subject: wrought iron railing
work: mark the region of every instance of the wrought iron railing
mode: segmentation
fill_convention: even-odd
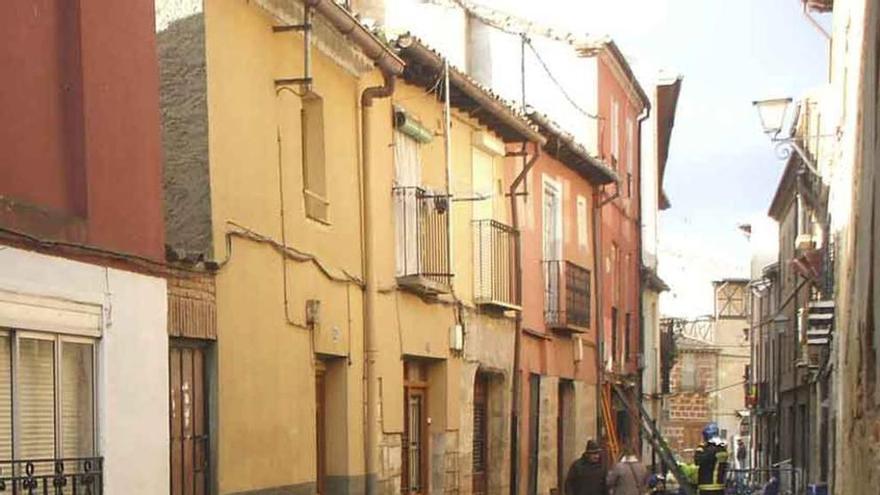
[[[591,286],[590,271],[571,262],[560,260],[544,261],[544,285],[545,319],[546,324],[552,327],[561,328],[581,327],[585,328],[590,326]]]
[[[479,304],[515,305],[516,301],[515,297],[514,256],[515,241],[517,233],[512,227],[493,220],[475,220],[473,224],[474,230],[474,249],[475,301]]]
[[[0,461],[0,493],[9,493],[17,495],[103,495],[103,459],[99,457],[85,457],[83,458],[11,460]]]
[[[431,193],[419,187],[394,187],[393,191],[396,213],[397,278],[406,284],[410,281],[421,284],[426,282],[438,287],[448,287],[451,283],[452,274],[450,268],[449,245],[449,232],[447,220],[449,205],[449,196],[441,193]]]

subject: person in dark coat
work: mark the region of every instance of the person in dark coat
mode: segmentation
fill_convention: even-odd
[[[592,439],[588,441],[585,451],[580,458],[573,462],[568,471],[565,482],[565,495],[607,495],[606,478],[606,472],[601,460],[601,450],[596,442]]]

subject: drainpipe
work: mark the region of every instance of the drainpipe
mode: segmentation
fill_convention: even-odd
[[[594,266],[593,271],[595,279],[596,329],[596,374],[597,378],[596,401],[597,407],[601,407],[604,382],[604,323],[603,300],[603,277],[604,271],[602,261],[602,228],[601,209],[609,200],[602,201],[598,191],[594,189],[593,200],[593,240],[594,246],[593,250],[594,254],[593,258]],[[596,415],[596,424],[597,439],[602,431],[603,413]]]
[[[523,168],[512,183],[509,189],[512,228],[516,234],[514,241],[514,277],[516,281],[515,296],[516,305],[521,309],[516,310],[515,323],[514,358],[512,382],[513,390],[513,395],[511,411],[511,495],[519,495],[519,471],[519,446],[521,395],[521,375],[520,370],[522,331],[522,245],[518,211],[517,206],[518,188],[541,155],[541,147],[536,145],[532,157],[524,164]],[[525,142],[523,147],[525,151]]]
[[[392,95],[395,85],[395,75],[388,71],[382,70],[383,85],[366,88],[361,95],[362,119],[362,198],[362,219],[364,243],[364,278],[365,282],[363,310],[364,326],[364,389],[366,393],[364,418],[365,494],[372,495],[376,494],[376,477],[379,470],[379,411],[380,403],[376,359],[378,355],[377,326],[375,319],[375,308],[377,300],[377,279],[374,264],[375,233],[371,225],[372,187],[373,171],[371,165],[371,120],[373,101],[379,98],[386,98]]]
[[[651,109],[650,105],[647,105],[637,119],[638,125],[637,134],[639,146],[639,162],[638,182],[634,188],[638,202],[638,208],[636,212],[637,226],[638,231],[637,234],[638,243],[637,248],[637,275],[636,279],[639,286],[639,297],[637,303],[637,316],[636,320],[640,326],[638,332],[639,338],[638,347],[642,356],[644,356],[644,316],[643,312],[644,290],[644,285],[641,279],[641,271],[643,255],[642,220],[642,205],[641,187],[642,181],[641,168],[641,148],[642,126],[645,121],[650,117]],[[642,393],[643,387],[644,372],[637,362],[637,380],[636,399],[638,404],[642,405],[643,399]],[[642,434],[640,430],[639,439],[639,450],[643,450],[642,439]]]
[[[446,241],[446,245],[449,273],[454,273],[453,265],[454,261],[453,223],[452,219],[453,213],[452,203],[453,191],[451,144],[451,119],[450,96],[450,84],[448,59],[444,59],[443,65],[444,81],[444,109],[443,113],[444,123],[444,146],[446,177],[446,190],[448,206],[446,212],[446,228],[447,232]],[[454,289],[451,294],[455,295]]]

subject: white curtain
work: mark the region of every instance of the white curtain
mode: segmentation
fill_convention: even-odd
[[[418,202],[415,188],[421,184],[420,144],[414,139],[395,129],[394,139],[395,186],[407,189],[398,189],[395,195],[396,241],[396,276],[403,276],[419,273],[418,227]]]

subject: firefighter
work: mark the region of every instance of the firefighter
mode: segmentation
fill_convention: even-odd
[[[725,479],[728,467],[729,454],[726,445],[720,438],[718,425],[712,422],[705,427],[702,433],[704,442],[697,447],[694,456],[694,461],[698,468],[698,491],[700,495],[723,495],[725,486]]]

